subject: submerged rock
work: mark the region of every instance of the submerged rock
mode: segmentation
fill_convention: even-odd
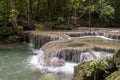
[[[49,74],[46,74],[43,80],[56,80],[55,77],[56,76],[51,73],[47,73]]]

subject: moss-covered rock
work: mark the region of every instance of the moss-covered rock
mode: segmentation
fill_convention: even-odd
[[[76,80],[104,80],[106,76],[110,75],[110,74],[116,70],[117,70],[117,68],[115,64],[112,60],[107,60],[108,67],[106,64],[106,63],[103,63],[102,59],[101,62],[96,62],[98,61],[93,62],[95,61],[84,62],[80,64],[79,65],[74,67],[74,75],[73,75],[75,79]],[[96,63],[94,65],[96,66],[91,67],[92,64],[90,63]],[[102,65],[104,64],[105,64],[106,65]]]
[[[114,63],[115,61],[117,68],[118,66],[118,70],[112,73],[104,79],[107,80],[120,80],[120,75],[119,77],[120,73],[120,49],[118,50],[117,50],[114,56]]]
[[[75,79],[76,80],[84,80],[84,76],[86,75],[86,69],[88,68],[89,64],[89,62],[83,62],[77,66],[74,67],[74,72],[73,76]]]
[[[17,35],[12,35],[8,36],[3,39],[2,40],[3,43],[7,43],[18,42],[20,41],[21,37]]]
[[[14,30],[13,27],[9,26],[5,27],[7,26],[4,26],[0,27],[0,42],[7,43],[15,42],[19,40],[20,40],[20,36],[17,35]]]
[[[120,80],[120,70],[118,70],[112,73],[112,74],[105,78],[107,79],[104,80]]]
[[[117,50],[116,51],[114,56],[114,60],[118,68],[120,69],[120,49],[119,49]]]
[[[115,58],[116,58],[120,57],[120,49],[118,49],[115,54]]]

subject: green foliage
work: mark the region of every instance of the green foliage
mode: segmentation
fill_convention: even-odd
[[[107,77],[106,76],[105,80],[120,80],[120,75],[119,77],[120,73],[120,70],[119,70],[117,71],[116,71],[111,74]]]
[[[109,1],[107,0],[98,0],[95,2],[91,3],[90,9],[91,13],[96,13],[100,16],[98,17],[106,21],[110,19],[111,18],[113,18],[114,11],[115,11],[113,7],[111,6]]]
[[[105,59],[101,60],[93,61],[83,62],[78,65],[74,67],[74,72],[73,76],[74,76],[76,80],[82,80],[80,79],[87,80],[104,80],[106,76],[110,75],[111,73],[117,70],[116,64],[112,61],[114,60],[112,59],[103,60]],[[108,78],[107,80],[109,80]]]
[[[70,7],[71,5],[73,9],[77,10],[79,6],[79,0],[71,0],[70,3]]]
[[[13,29],[13,27],[7,26],[9,27],[3,26],[1,27],[0,28],[0,42],[7,43],[14,42],[20,40],[20,37],[17,35],[15,33]]]
[[[3,38],[4,36],[8,37],[6,36],[9,35],[13,34],[13,30],[12,27],[6,27],[4,26],[0,28],[0,38]]]
[[[58,17],[57,20],[58,23],[62,23],[66,20],[62,17]]]
[[[11,10],[10,12],[11,14],[9,16],[9,22],[13,22],[16,17],[17,19],[18,14],[19,14],[17,10]]]
[[[4,12],[4,1],[2,0],[0,2],[0,12]]]
[[[3,16],[0,15],[0,21],[2,21],[3,20]]]
[[[107,19],[112,18],[113,18],[114,11],[115,11],[113,7],[109,4],[111,2],[104,0],[99,0],[98,3],[98,5],[96,5],[97,9],[96,11],[101,14],[100,15],[99,17],[107,21]]]
[[[115,52],[115,56],[118,57],[120,56],[120,49],[119,49]]]
[[[98,69],[102,70],[106,72],[107,72],[106,69],[108,66],[109,66],[107,61],[105,60],[96,60],[98,61],[93,61],[89,63],[89,66],[87,70],[87,76],[91,76],[91,75],[93,72],[94,71]]]
[[[85,15],[83,14],[88,14],[89,12],[93,15],[97,15],[95,14],[99,15],[99,18],[106,21],[112,18],[113,18],[115,10],[110,4],[110,1],[106,0],[90,0],[90,7],[88,3],[89,3],[89,0],[80,0],[78,11],[81,16],[81,13],[83,17]]]
[[[120,1],[116,0],[35,0],[29,0],[30,1],[29,5],[27,2],[29,1],[27,0],[13,0],[13,2],[14,3],[11,3],[12,0],[0,0],[0,22],[1,20],[5,21],[4,19],[9,20],[5,22],[10,22],[14,23],[18,21],[15,20],[19,14],[23,16],[19,18],[22,19],[23,23],[25,19],[26,24],[28,20],[28,13],[30,12],[30,16],[31,22],[33,18],[36,23],[37,21],[44,22],[42,23],[51,21],[52,22],[56,21],[56,22],[61,24],[66,22],[66,24],[71,24],[75,23],[75,25],[80,24],[81,26],[82,22],[82,21],[78,21],[83,19],[80,18],[82,18],[88,19],[89,10],[92,16],[92,19],[97,19],[102,21],[105,22],[109,21],[111,19],[115,19],[119,20],[120,18],[119,19],[120,12],[119,14],[120,8],[119,9]],[[75,22],[70,20],[73,17],[77,18]],[[27,26],[25,24],[21,24],[20,22],[20,25],[24,25]],[[89,7],[89,1],[91,3]],[[86,20],[85,23],[83,20],[84,23],[82,24],[86,24]],[[12,6],[14,7],[11,11]],[[30,8],[30,11],[27,11],[29,10]],[[29,7],[27,6],[30,5]],[[15,5],[11,5],[13,4]],[[57,21],[56,19],[57,17]],[[24,18],[23,17],[24,15]],[[32,22],[31,23],[32,25]]]
[[[101,10],[100,16],[102,17],[103,16],[104,17],[109,16],[107,17],[112,17],[112,14],[114,14],[114,8],[109,5],[108,5],[103,8]]]

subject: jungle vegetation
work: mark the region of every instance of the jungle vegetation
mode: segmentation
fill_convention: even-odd
[[[42,29],[52,30],[61,29],[66,29],[70,30],[73,29],[77,29],[84,26],[85,27],[91,26],[94,27],[120,27],[120,9],[119,4],[120,6],[120,1],[118,0],[0,0],[0,40],[4,39],[7,36],[12,35],[12,37],[19,38],[14,34],[21,34],[19,33],[23,30],[27,30]]]

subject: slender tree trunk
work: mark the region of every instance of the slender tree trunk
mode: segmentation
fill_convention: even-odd
[[[55,0],[55,6],[54,4],[55,9],[54,14],[57,15],[57,0]]]
[[[28,14],[28,18],[27,16],[28,20],[28,26],[31,27],[32,27],[32,26],[31,13],[32,13],[31,10],[32,12],[31,5],[31,0],[27,0],[27,4]]]
[[[61,4],[62,3],[61,9],[62,8],[61,12],[61,16],[64,17],[64,13],[65,9],[64,11],[65,0],[62,0]]]
[[[77,17],[76,16],[77,14],[75,9],[72,10],[73,23],[72,23],[76,29],[77,26],[77,19],[76,21]]]
[[[51,16],[50,8],[51,10],[50,5],[51,4],[50,0],[48,0],[48,6],[47,4],[48,12],[48,17],[50,22]]]
[[[15,2],[14,0],[10,0],[11,6],[11,15],[13,15],[12,18],[12,23],[15,30],[16,33],[17,31],[17,21],[16,17],[17,19],[16,15]]]
[[[8,10],[7,7],[8,9],[7,3],[8,5],[8,1],[6,0],[5,0],[4,7],[5,14],[4,15],[4,26],[7,26],[8,16]]]
[[[40,11],[41,13],[40,7],[42,7],[41,0],[37,0],[38,2],[36,10],[36,15],[37,13],[36,17],[37,15],[37,19],[40,18],[40,13],[41,15]]]
[[[19,8],[21,13],[23,13],[23,0],[19,0],[20,6]]]
[[[25,2],[24,13],[26,18],[28,19],[28,6],[27,1]]]
[[[91,1],[89,0],[89,22],[90,34],[91,32],[91,12],[90,11]]]

